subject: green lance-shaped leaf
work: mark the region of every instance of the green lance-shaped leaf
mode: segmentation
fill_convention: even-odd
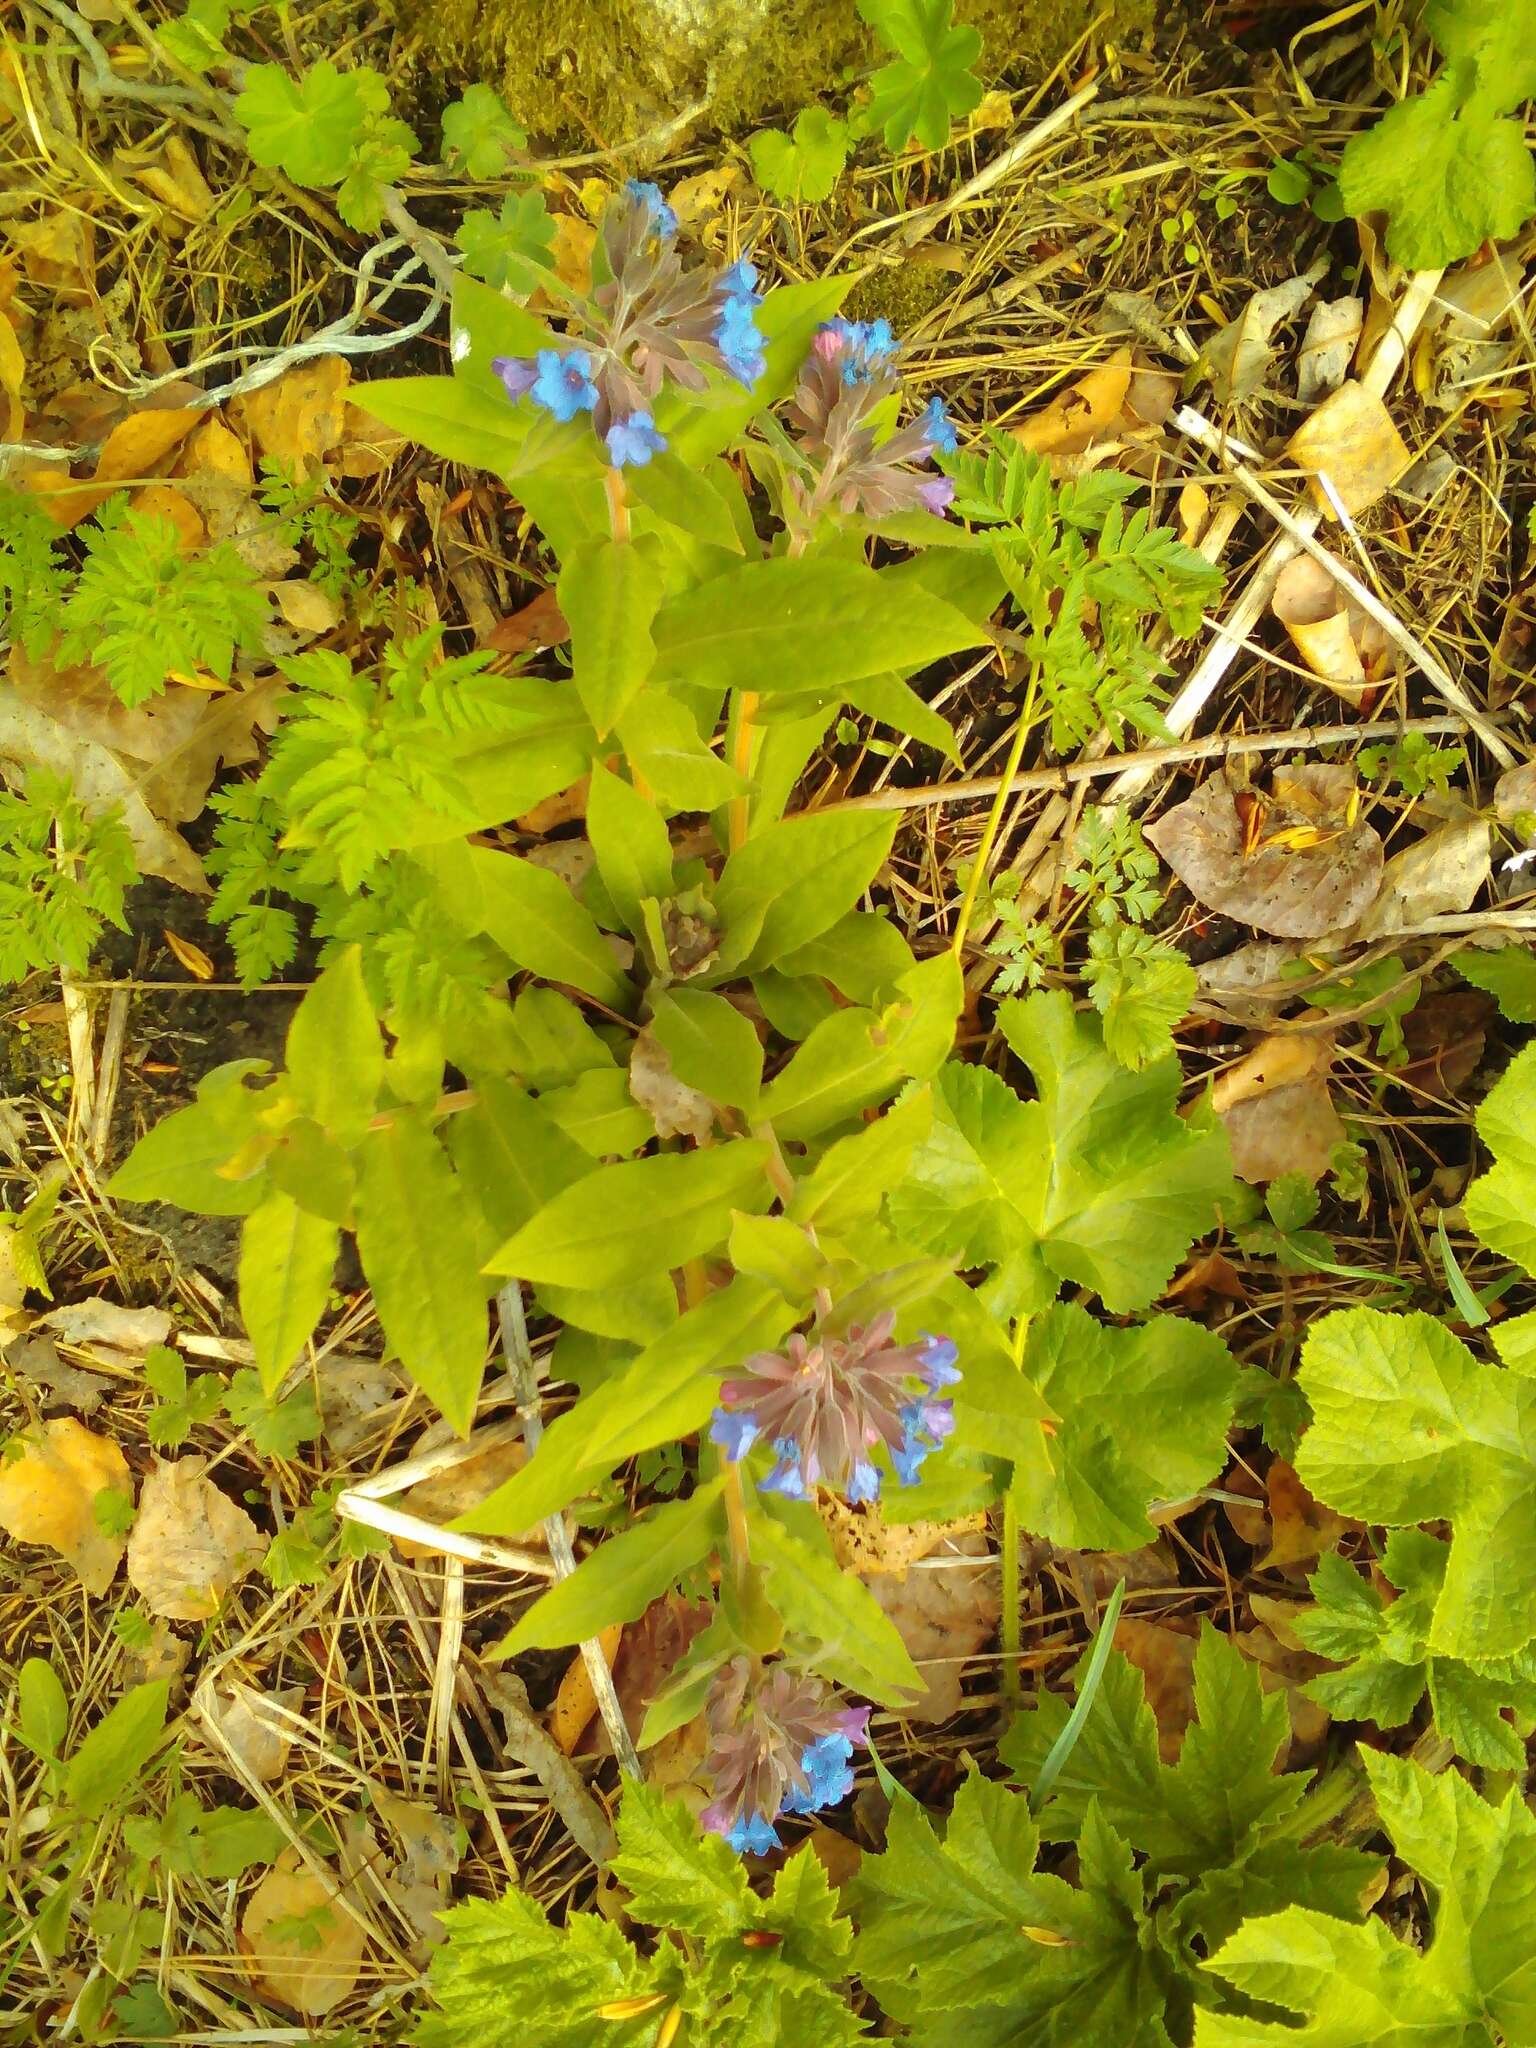
[[[752,972],[807,944],[838,921],[871,885],[888,857],[897,820],[879,813],[810,812],[779,822],[753,836],[728,859],[715,892],[715,904],[726,929],[713,969]]]
[[[923,1690],[923,1681],[894,1625],[859,1578],[843,1570],[829,1550],[804,1539],[764,1512],[752,1517],[752,1554],[765,1573],[772,1604],[795,1631],[813,1640],[815,1663],[842,1683],[888,1705],[897,1706]]]
[[[570,625],[574,684],[600,739],[606,736],[645,681],[657,655],[650,628],[662,594],[655,544],[601,539],[584,544],[567,560],[557,583],[560,610]]]
[[[653,803],[597,761],[590,772],[586,819],[588,836],[602,881],[627,930],[638,934],[642,928],[641,902],[646,898],[664,899],[672,893],[673,859],[666,825]]]
[[[358,1143],[376,1109],[384,1075],[384,1052],[378,1022],[364,982],[360,946],[345,947],[319,977],[301,1001],[290,1026],[286,1043],[286,1066],[291,1089],[304,1113],[344,1146]]]
[[[711,1101],[753,1113],[761,1086],[764,1053],[755,1027],[725,996],[681,986],[659,994],[654,1001],[652,1028],[678,1079],[708,1096]]]
[[[247,1218],[242,1231],[238,1275],[239,1304],[263,1388],[274,1394],[325,1309],[339,1247],[339,1230],[334,1223],[306,1213],[291,1196],[275,1189]]]
[[[161,1679],[135,1687],[119,1700],[82,1741],[65,1766],[62,1784],[64,1804],[87,1820],[97,1820],[116,1802],[136,1790],[149,1761],[164,1738],[170,1683]]]
[[[243,1216],[255,1208],[266,1194],[265,1175],[256,1172],[230,1178],[221,1171],[248,1147],[259,1127],[262,1097],[242,1085],[247,1076],[267,1072],[266,1061],[244,1060],[223,1064],[197,1083],[195,1102],[158,1122],[144,1135],[108,1184],[108,1192],[121,1201],[164,1201],[202,1215]]]

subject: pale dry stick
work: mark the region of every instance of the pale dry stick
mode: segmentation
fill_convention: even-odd
[[[1414,663],[1438,693],[1464,720],[1501,767],[1515,766],[1517,758],[1488,719],[1444,667],[1364,582],[1313,537],[1319,520],[1315,515],[1309,523],[1287,511],[1252,471],[1226,451],[1220,431],[1194,409],[1184,405],[1174,416],[1174,422],[1186,436],[1216,455],[1239,484],[1294,543],[1294,551],[1308,553]]]
[[[451,1783],[452,1742],[457,1724],[455,1701],[465,1629],[465,1570],[463,1561],[449,1556],[444,1563],[441,1611],[436,1658],[433,1669],[433,1690],[429,1712],[429,1733],[435,1732],[437,1790],[440,1803],[447,1800]]]
[[[421,1481],[511,1442],[523,1440],[520,1422],[509,1420],[477,1431],[469,1438],[448,1441],[372,1477],[357,1481],[347,1489],[343,1499],[378,1500],[400,1493]]]
[[[524,1684],[512,1670],[479,1669],[476,1677],[490,1705],[503,1717],[507,1748],[536,1775],[571,1836],[596,1865],[603,1866],[612,1859],[616,1845],[613,1827],[574,1763],[565,1755],[532,1710]]]
[[[97,1093],[96,1069],[89,1001],[77,984],[72,970],[61,966],[60,979],[72,1074],[72,1086],[66,1125],[66,1139],[73,1149],[76,1139],[93,1128]]]
[[[489,1538],[452,1531],[349,1489],[335,1499],[335,1513],[342,1519],[351,1520],[393,1536],[402,1537],[448,1556],[500,1569],[508,1569],[550,1579],[560,1575],[551,1559],[531,1550]]]
[[[118,987],[113,989],[109,1000],[97,1073],[98,1087],[94,1114],[86,1147],[94,1164],[100,1165],[106,1153],[120,1079],[130,1001],[128,988]]]
[[[518,1411],[530,1457],[534,1455],[543,1432],[535,1368],[528,1340],[520,1283],[514,1280],[499,1290],[496,1299],[503,1351],[519,1392]],[[590,1637],[579,1644],[597,1705],[616,1758],[625,1774],[638,1780],[644,1774],[614,1685],[611,1671],[599,1641]],[[546,1518],[544,1532],[556,1579],[567,1578],[577,1567],[563,1511]]]

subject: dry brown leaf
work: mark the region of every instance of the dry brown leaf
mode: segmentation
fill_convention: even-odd
[[[542,800],[514,820],[520,832],[531,834],[543,834],[585,817],[590,778],[584,775],[576,782]]]
[[[327,355],[298,365],[267,386],[233,402],[259,454],[298,474],[309,474],[342,442],[347,426],[347,390],[351,373],[347,358]]]
[[[9,442],[21,441],[24,413],[21,394],[26,374],[24,357],[12,323],[4,314],[0,314],[0,398],[4,399],[4,439]]]
[[[527,1462],[527,1448],[519,1438],[496,1444],[411,1486],[399,1500],[399,1508],[439,1527],[479,1506],[495,1489],[519,1472]],[[402,1555],[408,1558],[432,1557],[438,1553],[405,1537],[395,1538]],[[543,1547],[544,1537],[541,1525],[507,1539],[520,1545]]]
[[[132,1501],[133,1481],[123,1453],[111,1439],[95,1435],[70,1416],[44,1422],[38,1431],[19,1439],[21,1452],[0,1464],[0,1526],[16,1541],[39,1545],[63,1556],[74,1568],[86,1592],[100,1596],[110,1585],[125,1550],[124,1537],[103,1530],[94,1511],[97,1494],[109,1489]]]
[[[254,1569],[267,1546],[250,1517],[206,1477],[207,1460],[197,1455],[170,1461],[160,1459],[142,1487],[140,1506],[128,1543],[127,1574],[151,1613],[171,1619],[197,1621],[212,1619],[228,1591]]]
[[[338,1901],[339,1880],[324,1882],[307,1868],[291,1869],[278,1865],[268,1871],[248,1900],[241,1921],[239,1941],[247,1976],[259,1997],[308,2018],[322,2017],[350,1994],[359,1978],[367,1941],[364,1929]]]
[[[1314,404],[1340,385],[1347,373],[1362,327],[1364,304],[1358,296],[1350,295],[1331,301],[1320,301],[1314,306],[1303,338],[1298,361],[1298,396],[1303,403]]]
[[[1227,1132],[1234,1175],[1251,1185],[1265,1184],[1283,1175],[1300,1174],[1314,1184],[1329,1170],[1335,1149],[1348,1135],[1321,1073],[1240,1101],[1224,1113],[1221,1119]]]
[[[548,587],[515,612],[501,619],[481,643],[484,648],[508,655],[564,644],[570,637],[570,628],[561,611],[553,587]]]
[[[113,428],[103,446],[92,481],[115,486],[155,475],[173,452],[188,438],[205,415],[189,407],[157,408],[135,411]]]
[[[192,150],[181,136],[173,134],[158,152],[156,159],[127,170],[127,175],[142,185],[180,220],[194,224],[206,220],[213,212],[216,202]]]
[[[681,1081],[674,1073],[667,1053],[648,1024],[635,1039],[628,1069],[628,1088],[633,1101],[651,1117],[658,1139],[685,1136],[706,1144],[714,1134],[715,1108],[707,1095]]]
[[[1443,989],[1424,995],[1402,1022],[1407,1061],[1392,1073],[1393,1084],[1453,1099],[1478,1068],[1485,1050],[1487,1029],[1496,1008],[1492,998],[1479,989]]]
[[[341,620],[341,609],[336,599],[316,585],[302,578],[277,581],[271,587],[272,596],[285,623],[297,632],[311,638],[334,630]]]
[[[1295,990],[1284,979],[1283,970],[1303,954],[1300,942],[1257,938],[1196,968],[1201,995],[1215,998],[1234,1023],[1260,1029],[1270,1023],[1278,1006],[1293,999]]]
[[[372,1431],[380,1414],[399,1397],[403,1387],[397,1370],[382,1360],[331,1355],[322,1360],[317,1375],[317,1393],[323,1439],[340,1458],[349,1455]]]
[[[1255,852],[1244,854],[1244,822],[1225,774],[1219,772],[1145,830],[1148,840],[1200,903],[1278,937],[1311,938],[1352,924],[1375,898],[1384,865],[1381,839],[1363,816],[1347,817],[1356,784],[1349,767],[1330,765],[1304,765],[1274,772],[1271,795],[1265,802]]]
[[[1219,1116],[1240,1102],[1292,1084],[1329,1068],[1336,1048],[1331,1033],[1288,1031],[1265,1036],[1231,1067],[1219,1074],[1211,1087],[1212,1106]]]
[[[631,1734],[638,1736],[650,1704],[664,1689],[679,1659],[708,1623],[714,1610],[708,1602],[670,1593],[651,1603],[636,1622],[626,1626],[612,1663],[615,1691]],[[675,1742],[666,1760],[673,1782],[684,1782],[704,1752],[702,1715],[676,1733],[687,1740]],[[607,1754],[610,1744],[600,1719],[593,1718],[578,1748],[583,1753]],[[647,1750],[648,1779],[657,1781],[658,1749]]]
[[[41,1405],[45,1409],[67,1406],[84,1415],[93,1414],[110,1388],[112,1381],[64,1362],[49,1337],[33,1334],[12,1342],[5,1351],[6,1362],[12,1371],[38,1389],[45,1390]]]
[[[100,1343],[115,1351],[142,1351],[168,1340],[173,1322],[167,1311],[156,1308],[130,1309],[101,1297],[93,1297],[52,1309],[37,1318],[38,1326],[51,1330],[59,1341],[84,1348]]]
[[[1326,517],[1338,518],[1338,503],[1354,516],[1380,498],[1410,467],[1412,457],[1383,400],[1353,379],[1331,392],[1286,443],[1286,454],[1302,470],[1327,477],[1333,494],[1316,484],[1311,487],[1315,501]]]
[[[6,233],[11,243],[21,251],[23,271],[30,280],[78,303],[95,288],[95,235],[93,219],[82,207],[72,206],[55,208],[36,221],[8,223]]]
[[[1233,1639],[1239,1650],[1257,1665],[1263,1693],[1284,1692],[1292,1725],[1289,1744],[1277,1761],[1277,1768],[1299,1769],[1318,1760],[1331,1719],[1328,1712],[1302,1690],[1309,1680],[1328,1668],[1328,1662],[1282,1640],[1274,1623],[1261,1619],[1260,1626],[1236,1634]],[[1250,1598],[1250,1604],[1258,1614],[1261,1608],[1280,1610],[1292,1604]]]
[[[1285,566],[1277,582],[1270,606],[1313,675],[1348,703],[1359,704],[1368,692],[1393,678],[1398,668],[1396,649],[1379,622],[1348,598],[1324,566],[1309,555],[1300,554]]]
[[[1370,940],[1414,929],[1432,917],[1468,910],[1489,876],[1491,864],[1490,833],[1486,818],[1466,818],[1436,828],[1386,861],[1378,894],[1351,930],[1351,937]]]
[[[342,441],[333,459],[342,476],[352,480],[367,480],[382,474],[412,446],[406,436],[370,417],[354,399],[349,400],[344,423]]]
[[[1277,1455],[1265,1476],[1271,1542],[1267,1551],[1257,1562],[1257,1570],[1276,1570],[1304,1577],[1321,1554],[1336,1548],[1343,1535],[1359,1529],[1359,1523],[1339,1515],[1316,1500],[1301,1481],[1293,1465]]]
[[[293,1741],[292,1730],[280,1715],[269,1711],[270,1704],[295,1710],[303,1699],[304,1689],[300,1684],[268,1693],[231,1677],[198,1688],[198,1709],[215,1727],[219,1737],[253,1780],[270,1785],[282,1776]]]
[[[584,1654],[578,1651],[567,1666],[548,1716],[549,1732],[557,1747],[568,1756],[573,1755],[596,1711],[596,1696]],[[611,1669],[623,1634],[623,1625],[616,1623],[602,1629],[596,1639],[605,1661]]]
[[[1253,294],[1241,311],[1204,346],[1203,360],[1210,373],[1215,395],[1223,404],[1253,398],[1268,380],[1274,357],[1272,338],[1278,326],[1296,317],[1312,296],[1317,283],[1328,269],[1327,259],[1321,259],[1305,273]]]
[[[1070,387],[1058,393],[1043,409],[1009,431],[1021,446],[1035,453],[1049,456],[1078,453],[1106,434],[1121,416],[1133,374],[1133,353],[1128,347],[1117,350],[1109,360],[1091,370]]]
[[[216,417],[206,417],[183,445],[172,471],[173,476],[182,479],[218,477],[238,485],[248,494],[254,487],[254,474],[245,445],[222,420]]]
[[[1184,1301],[1196,1314],[1204,1311],[1215,1298],[1241,1303],[1249,1300],[1241,1275],[1222,1251],[1211,1249],[1193,1258],[1165,1291],[1165,1297]]]
[[[578,297],[585,297],[592,287],[592,259],[597,233],[594,223],[569,213],[557,213],[552,216],[555,228],[549,250],[552,266],[558,279]],[[546,297],[542,291],[535,293],[532,303],[536,306]]]
[[[1157,1723],[1159,1753],[1164,1764],[1176,1763],[1188,1728],[1195,1718],[1193,1667],[1197,1644],[1194,1637],[1155,1623],[1124,1617],[1115,1625],[1114,1644],[1141,1673],[1145,1696]]]
[[[686,177],[668,188],[667,200],[681,225],[697,226],[717,216],[740,184],[743,176],[743,167],[738,163],[727,163]]]
[[[855,1841],[820,1822],[815,1822],[803,1842],[795,1847],[792,1855],[814,1854],[823,1866],[833,1890],[839,1890],[858,1874],[862,1861],[862,1851]]]
[[[1166,1538],[1160,1536],[1156,1541],[1126,1553],[1084,1552],[1070,1554],[1074,1585],[1081,1581],[1099,1600],[1107,1600],[1123,1581],[1128,1592],[1173,1586],[1179,1582],[1179,1566],[1177,1554]]]
[[[1245,1466],[1234,1461],[1221,1480],[1221,1491],[1226,1497],[1222,1504],[1224,1513],[1238,1540],[1261,1552],[1270,1543],[1270,1525],[1262,1481]],[[1242,1505],[1232,1495],[1244,1496],[1249,1504]]]
[[[176,1682],[180,1679],[190,1661],[194,1645],[192,1641],[176,1634],[164,1620],[156,1620],[151,1627],[148,1640],[140,1646],[126,1651],[124,1676],[127,1683],[137,1685],[162,1681]]]
[[[901,1710],[905,1720],[939,1723],[959,1711],[964,1662],[996,1632],[1001,1607],[998,1568],[985,1555],[990,1549],[983,1515],[951,1523],[887,1524],[877,1501],[857,1511],[827,1497],[822,1505],[834,1551],[844,1569],[857,1573],[895,1626],[925,1683],[925,1692]]]
[[[1494,793],[1494,808],[1501,822],[1511,822],[1521,815],[1536,814],[1536,761],[1506,770],[1498,779]]]
[[[401,1796],[376,1783],[372,1787],[373,1809],[397,1838],[401,1857],[386,1882],[387,1890],[418,1936],[417,1959],[425,1963],[432,1949],[443,1940],[446,1931],[438,1917],[450,1902],[449,1886],[461,1862],[458,1832],[452,1820],[433,1808]]]

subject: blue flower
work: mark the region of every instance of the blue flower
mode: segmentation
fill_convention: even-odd
[[[919,1345],[919,1373],[931,1392],[937,1392],[941,1387],[959,1382],[962,1377],[957,1365],[958,1348],[951,1339],[924,1333]]]
[[[852,1467],[846,1491],[847,1501],[853,1505],[874,1501],[879,1498],[881,1485],[881,1473],[877,1467],[866,1461],[856,1461]]]
[[[535,374],[527,389],[534,401],[561,422],[569,422],[580,412],[591,412],[597,404],[598,392],[591,375],[592,361],[586,350],[559,351],[554,349],[544,349],[537,352]]]
[[[744,1457],[759,1434],[759,1428],[755,1418],[750,1413],[730,1411],[720,1408],[715,1408],[709,1432],[710,1440],[722,1449],[727,1459],[735,1463]]]
[[[614,421],[604,437],[610,463],[615,467],[644,466],[649,463],[653,454],[663,451],[667,446],[666,437],[656,429],[651,415],[644,411],[635,411],[625,418]]]
[[[821,331],[831,338],[830,345],[835,349],[843,384],[851,386],[869,383],[896,354],[897,344],[888,320],[882,316],[872,322],[851,321],[837,316]]]
[[[806,1498],[808,1476],[802,1467],[800,1447],[793,1438],[775,1439],[773,1446],[778,1461],[771,1471],[760,1483],[760,1491],[777,1493],[786,1498],[797,1500]]]
[[[892,1463],[903,1483],[916,1483],[923,1462],[954,1430],[953,1406],[944,1400],[918,1399],[907,1404],[901,1411],[901,1419],[905,1428],[905,1439],[901,1446],[892,1451]]]
[[[763,1855],[780,1846],[780,1839],[772,1822],[762,1815],[754,1813],[735,1822],[723,1839],[739,1854],[747,1853]]]
[[[756,323],[754,315],[756,294],[726,297],[722,304],[714,338],[715,344],[728,371],[750,389],[765,370],[764,338]]]
[[[678,225],[677,216],[664,199],[656,183],[631,179],[626,182],[625,191],[631,199],[649,210],[655,233],[668,239],[676,233]]]
[[[951,453],[958,447],[958,436],[940,397],[933,396],[918,421],[933,448],[942,453]]]
[[[722,272],[717,281],[717,287],[726,298],[743,298],[754,308],[761,303],[761,296],[755,289],[759,273],[755,265],[747,258],[741,258]]]
[[[806,1747],[801,1756],[801,1768],[808,1781],[805,1793],[787,1793],[781,1808],[783,1814],[808,1814],[840,1803],[853,1790],[854,1774],[850,1764],[852,1743],[846,1734],[828,1733]]]

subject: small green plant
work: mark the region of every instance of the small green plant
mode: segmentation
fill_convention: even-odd
[[[1466,750],[1459,746],[1440,746],[1423,733],[1407,733],[1397,742],[1361,748],[1358,758],[1359,773],[1368,780],[1397,785],[1407,797],[1416,798],[1431,790],[1447,792],[1456,776],[1466,768]]]
[[[861,16],[895,55],[871,80],[871,98],[864,117],[870,129],[880,130],[889,149],[900,150],[915,138],[928,150],[942,149],[949,140],[952,122],[973,110],[982,98],[982,86],[971,70],[983,47],[978,30],[953,21],[953,0],[855,0]]]
[[[138,873],[132,846],[116,807],[88,814],[64,780],[33,769],[22,789],[0,791],[0,977],[14,982],[35,971],[61,966],[82,972],[104,924],[126,929],[123,897]]]
[[[750,152],[754,175],[762,188],[786,204],[817,202],[829,198],[845,167],[849,149],[848,124],[818,107],[807,107],[797,115],[792,135],[771,127],[751,137]]]
[[[1387,213],[1386,251],[1406,268],[1435,269],[1474,255],[1484,242],[1514,235],[1536,211],[1536,166],[1517,110],[1536,93],[1536,51],[1525,10],[1490,0],[1428,0],[1422,20],[1444,62],[1429,88],[1404,99],[1347,143],[1337,176],[1343,211],[1355,217],[1378,211]]]

